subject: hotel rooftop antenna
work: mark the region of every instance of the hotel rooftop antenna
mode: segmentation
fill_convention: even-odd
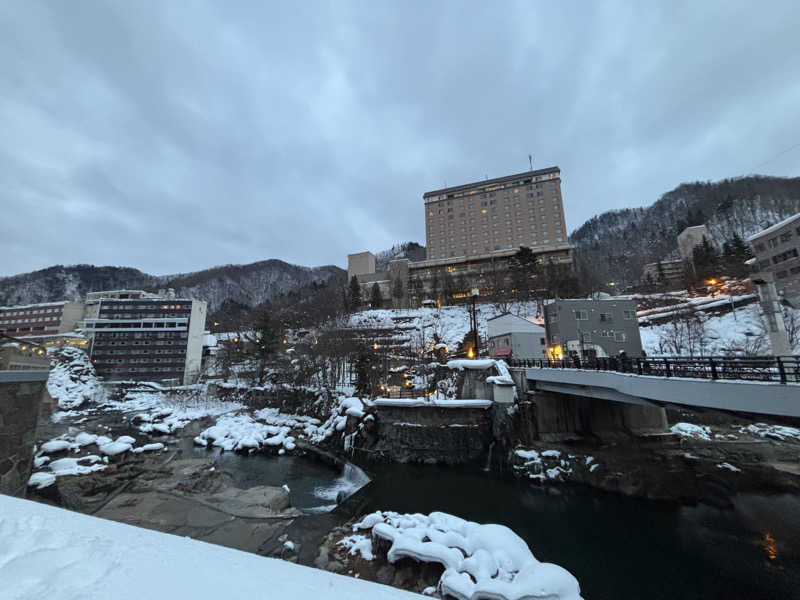
[[[532,164],[532,156],[530,153],[528,157],[529,158],[529,162],[530,170],[533,171]]]

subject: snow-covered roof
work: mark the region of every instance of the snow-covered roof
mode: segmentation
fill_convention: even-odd
[[[63,300],[61,301],[22,305],[0,306],[0,310],[16,310],[25,309],[40,308],[62,306],[69,301]]]
[[[796,221],[800,221],[800,213],[796,214],[780,222],[749,237],[747,241],[751,242],[762,237],[767,236],[781,229],[785,226]]]
[[[487,319],[488,337],[490,338],[511,333],[533,333],[542,335],[546,332],[543,327],[535,322],[535,316],[518,316],[511,313],[505,313],[492,318]]]

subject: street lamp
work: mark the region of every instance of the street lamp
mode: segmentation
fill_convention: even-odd
[[[476,311],[475,302],[476,304],[476,299],[479,295],[479,288],[471,288],[472,309],[471,319],[473,331],[474,352],[477,356],[479,343],[478,339],[477,322]]]

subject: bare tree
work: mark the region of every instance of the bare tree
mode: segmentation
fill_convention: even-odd
[[[660,354],[670,354],[679,355],[688,354],[692,356],[696,354],[703,355],[709,341],[702,315],[692,306],[675,312],[672,319],[663,330],[658,346]]]

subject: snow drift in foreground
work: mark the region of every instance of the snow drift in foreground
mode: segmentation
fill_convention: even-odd
[[[581,600],[579,582],[567,571],[558,565],[538,562],[524,541],[507,527],[494,524],[478,524],[444,513],[434,512],[429,515],[415,514],[402,514],[378,511],[367,516],[354,526],[354,530],[371,530],[373,536],[392,542],[386,558],[392,563],[406,557],[425,562],[438,562],[446,568],[439,581],[440,590],[460,600],[470,600],[474,598],[489,598],[499,600]],[[359,549],[367,545],[362,543]]]
[[[0,495],[0,579],[3,598],[47,598],[51,600],[78,598],[86,600],[138,600],[142,598],[191,598],[195,600],[218,600],[222,598],[268,598],[302,600],[412,600],[421,596],[374,583],[172,535],[135,527],[32,502]]]

